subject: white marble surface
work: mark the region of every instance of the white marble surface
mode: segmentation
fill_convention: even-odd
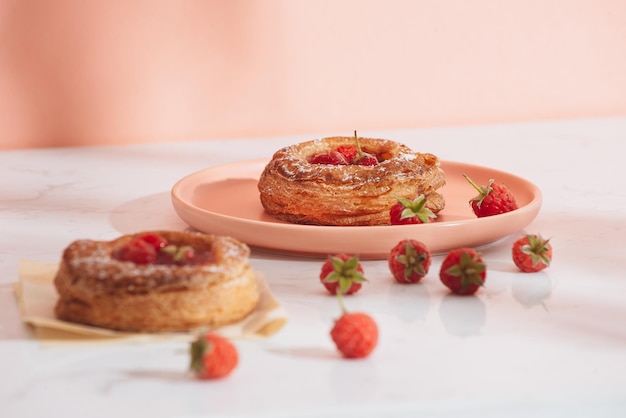
[[[172,208],[168,191],[177,180],[192,172],[221,163],[268,156],[278,147],[309,138],[293,137],[113,147],[0,151],[0,416],[5,417],[203,417],[377,417],[381,416],[478,417],[626,417],[626,278],[623,267],[626,256],[626,165],[624,161],[626,118],[509,125],[360,133],[365,136],[389,137],[449,160],[468,162],[509,171],[534,182],[543,190],[544,202],[538,217],[526,230],[552,237],[555,255],[552,267],[533,276],[515,272],[509,257],[513,236],[482,250],[489,265],[487,285],[474,297],[465,298],[449,296],[435,277],[442,257],[436,257],[429,275],[420,286],[399,286],[392,283],[384,261],[369,260],[364,263],[369,282],[350,302],[352,309],[369,311],[381,326],[381,342],[372,356],[362,362],[340,359],[327,335],[338,307],[334,298],[325,296],[317,280],[321,260],[252,253],[251,264],[266,274],[270,286],[289,312],[290,322],[280,333],[266,340],[237,340],[242,363],[228,379],[217,382],[198,382],[188,377],[186,346],[178,343],[66,347],[43,347],[20,319],[11,285],[17,278],[19,258],[56,263],[64,246],[76,238],[109,239],[123,233],[152,228],[185,229]]]

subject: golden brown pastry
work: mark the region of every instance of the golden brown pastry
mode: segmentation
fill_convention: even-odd
[[[78,240],[72,243],[64,250],[59,270],[54,281],[59,297],[55,310],[57,317],[63,320],[116,330],[140,332],[185,331],[202,326],[220,326],[241,320],[254,310],[259,300],[259,290],[257,280],[248,262],[249,248],[234,238],[187,232],[155,231],[123,236],[111,241]]]
[[[373,165],[361,165],[353,162],[324,164],[311,162],[323,154],[333,153],[341,147],[355,147],[355,137],[329,137],[305,142],[280,149],[274,155],[261,174],[258,184],[261,202],[266,212],[277,219],[293,223],[323,225],[390,225],[389,210],[398,197],[413,199],[419,195],[424,195],[427,199],[426,207],[436,214],[445,207],[444,197],[437,191],[445,184],[445,177],[438,158],[433,154],[415,152],[403,144],[384,139],[358,138],[361,151],[375,157],[377,162]]]

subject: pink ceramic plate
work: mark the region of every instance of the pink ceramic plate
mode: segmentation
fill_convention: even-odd
[[[208,168],[184,177],[173,186],[171,193],[173,206],[180,217],[192,227],[202,232],[233,236],[253,248],[278,253],[322,256],[342,252],[357,254],[365,258],[385,258],[391,248],[401,239],[414,238],[424,242],[435,255],[460,246],[479,246],[491,243],[523,229],[537,216],[542,200],[541,191],[527,180],[505,172],[463,163],[443,161],[442,166],[446,174],[447,183],[442,192],[446,199],[446,208],[440,213],[436,222],[429,224],[394,226],[348,226],[344,227],[299,225],[279,221],[266,214],[259,200],[257,181],[267,161],[267,159],[246,161]],[[472,212],[468,202],[477,193],[463,177],[464,172],[479,184],[486,184],[492,177],[506,184],[516,196],[520,209],[505,214],[479,219]]]

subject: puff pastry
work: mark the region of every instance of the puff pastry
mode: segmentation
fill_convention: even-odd
[[[76,240],[64,250],[59,269],[54,280],[59,296],[55,309],[56,316],[63,320],[116,330],[139,332],[185,331],[202,326],[220,326],[241,320],[254,310],[259,300],[259,290],[256,277],[248,262],[249,248],[244,244],[232,238],[198,233],[171,231],[153,231],[140,233],[156,234],[177,248],[190,247],[205,254],[200,264],[168,264],[156,263],[138,264],[131,261],[122,261],[116,255],[120,249],[140,234],[125,235],[111,241]]]
[[[331,137],[303,142],[277,150],[259,178],[258,185],[261,203],[266,212],[277,219],[293,223],[319,225],[348,226],[390,225],[389,212],[397,197],[413,198],[424,194],[428,200],[426,206],[436,214],[446,206],[444,198],[438,191],[445,183],[445,174],[441,168],[439,158],[432,154],[416,152],[402,144],[387,139],[359,138],[362,150],[376,156],[378,164],[370,166],[352,164],[340,165],[310,163],[311,156],[344,146],[355,145],[355,137]]]

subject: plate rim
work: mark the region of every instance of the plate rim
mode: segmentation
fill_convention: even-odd
[[[263,166],[269,162],[271,158],[258,158],[232,162],[216,165],[192,172],[176,181],[169,192],[175,211],[190,226],[203,232],[207,232],[190,223],[180,212],[180,208],[184,207],[194,212],[205,216],[237,222],[242,228],[249,227],[264,229],[270,229],[277,232],[314,231],[318,233],[331,231],[335,234],[338,229],[346,232],[356,234],[363,233],[388,232],[390,228],[399,231],[401,227],[407,234],[420,228],[427,230],[458,227],[477,224],[487,228],[495,220],[499,221],[509,217],[519,217],[521,212],[528,213],[529,223],[536,217],[542,205],[543,195],[539,187],[534,183],[516,174],[493,168],[464,162],[449,160],[441,160],[442,169],[446,166],[453,166],[457,169],[465,168],[465,171],[479,170],[488,171],[489,175],[495,177],[499,175],[510,178],[515,178],[517,182],[523,183],[532,196],[531,200],[523,206],[514,211],[489,217],[463,219],[437,222],[430,224],[408,225],[339,226],[309,225],[291,223],[280,221],[270,222],[239,217],[216,212],[195,205],[182,195],[182,190],[189,182],[198,177],[215,171],[236,169],[238,167]],[[247,243],[252,247],[265,251],[286,254],[308,255],[322,254],[318,251],[292,251],[275,246],[258,245]],[[498,241],[507,236],[505,235],[484,244]],[[382,253],[377,256],[373,254],[367,258],[381,258]]]

